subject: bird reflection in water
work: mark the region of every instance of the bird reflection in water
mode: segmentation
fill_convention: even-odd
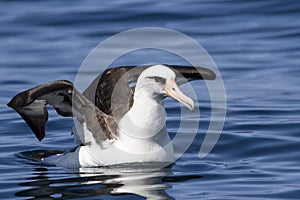
[[[171,172],[172,166],[169,166],[161,169],[150,166],[131,164],[127,166],[126,165],[110,167],[88,168],[83,168],[66,171],[67,169],[52,167],[39,167],[35,168],[31,177],[29,177],[27,182],[21,183],[18,185],[29,189],[25,189],[16,193],[15,196],[24,197],[32,197],[32,199],[51,199],[55,198],[59,199],[80,198],[84,198],[96,196],[102,197],[115,196],[122,196],[122,199],[126,198],[130,199],[134,198],[149,199],[175,199],[167,193],[168,189],[172,188],[171,182],[181,182],[201,178],[203,177],[198,175],[176,176]]]

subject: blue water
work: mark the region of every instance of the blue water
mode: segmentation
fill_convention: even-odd
[[[100,199],[143,199],[147,197],[157,199],[300,199],[300,89],[300,3],[296,1],[283,1],[279,0],[263,1],[174,1],[167,2],[157,1],[122,1],[102,2],[93,0],[59,1],[7,1],[1,0],[0,5],[0,130],[0,199]],[[137,167],[82,169],[74,170],[44,166],[18,156],[22,152],[52,149],[67,149],[73,146],[70,130],[73,123],[72,119],[62,118],[52,110],[47,127],[47,137],[40,143],[16,112],[6,107],[6,103],[19,92],[45,82],[60,79],[75,80],[76,73],[83,60],[97,44],[113,35],[126,30],[140,27],[160,27],[172,29],[184,33],[203,45],[215,62],[220,71],[225,85],[227,98],[227,115],[225,125],[218,143],[210,154],[202,159],[198,158],[199,149],[207,129],[210,117],[210,107],[209,96],[205,90],[200,95],[201,124],[194,142],[182,157],[169,167],[154,171]],[[168,63],[175,64],[180,61],[169,55],[159,56],[149,51],[128,58],[124,57],[118,64]],[[179,105],[168,99],[166,103],[168,116],[173,119],[167,123],[171,136],[178,125]],[[202,82],[197,82],[196,87],[205,88]]]

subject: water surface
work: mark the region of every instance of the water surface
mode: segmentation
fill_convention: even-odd
[[[300,180],[299,160],[300,140],[299,134],[300,126],[300,94],[299,90],[300,80],[300,36],[300,4],[295,1],[178,1],[169,2],[141,1],[115,1],[108,3],[91,0],[85,1],[78,0],[71,3],[59,1],[4,1],[0,2],[1,9],[0,16],[0,136],[0,188],[1,198],[8,199],[77,198],[130,199],[143,199],[147,197],[171,199],[298,199],[300,195]],[[51,109],[47,130],[47,136],[42,142],[38,142],[30,130],[17,113],[7,107],[6,103],[18,92],[48,81],[63,79],[74,81],[77,70],[88,53],[100,42],[115,34],[126,30],[145,26],[170,28],[182,32],[202,44],[217,64],[225,84],[227,97],[227,116],[225,126],[219,141],[211,153],[203,159],[198,158],[199,149],[207,129],[210,117],[210,103],[208,94],[204,83],[200,81],[193,84],[200,96],[201,123],[194,142],[183,156],[171,166],[160,170],[153,170],[137,166],[116,168],[82,169],[75,170],[40,165],[18,156],[22,152],[52,149],[67,149],[73,147],[73,142],[69,132],[73,124],[72,119],[58,117]],[[185,61],[173,55],[150,51],[144,51],[118,60],[115,64],[126,64],[165,63],[176,64]],[[179,104],[167,99],[166,105],[169,118],[167,123],[170,134],[174,136],[179,120]]]

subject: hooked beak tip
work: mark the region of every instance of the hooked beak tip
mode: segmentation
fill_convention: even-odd
[[[195,109],[194,101],[190,98],[188,96],[184,101],[180,100],[178,101],[181,103],[185,106],[190,110],[193,112]]]
[[[194,111],[195,107],[194,105],[194,101],[183,93],[178,87],[175,81],[176,80],[169,80],[167,83],[165,90],[167,95],[167,96],[171,97],[181,103],[189,109],[189,110]]]
[[[191,105],[190,103],[190,106],[188,108],[193,112],[195,110],[194,103],[193,101]]]

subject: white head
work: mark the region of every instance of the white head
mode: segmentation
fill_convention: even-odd
[[[149,97],[154,99],[160,102],[167,96],[168,96],[178,101],[184,105],[191,110],[194,110],[194,103],[192,99],[188,97],[181,91],[176,83],[175,78],[176,80],[176,75],[174,71],[167,67],[162,65],[155,65],[148,68],[141,73],[137,81],[135,92],[135,96],[140,94],[149,96]]]

